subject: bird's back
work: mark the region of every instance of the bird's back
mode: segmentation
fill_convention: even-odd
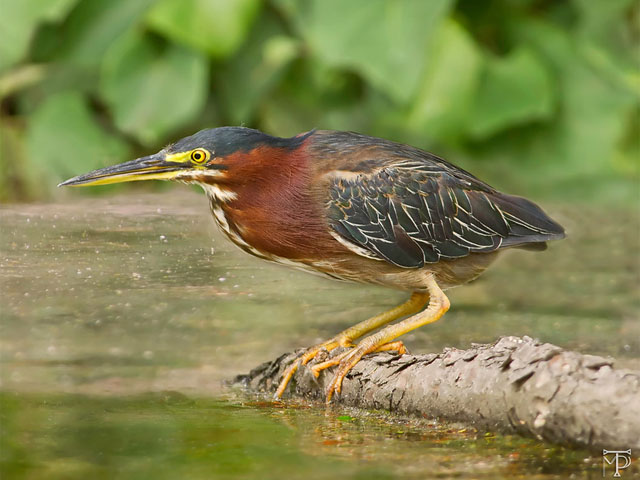
[[[416,268],[443,260],[459,259],[475,253],[489,253],[505,247],[521,247],[543,249],[546,241],[564,238],[564,230],[535,204],[527,199],[501,193],[468,172],[428,152],[406,145],[350,132],[320,131],[311,136],[310,152],[318,175],[325,178],[328,224],[342,243],[353,247],[352,251],[405,268]]]

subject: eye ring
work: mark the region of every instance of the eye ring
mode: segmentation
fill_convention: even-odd
[[[191,152],[190,157],[191,161],[196,164],[202,164],[206,161],[207,161],[210,155],[210,154],[207,150],[203,149],[196,149]]]

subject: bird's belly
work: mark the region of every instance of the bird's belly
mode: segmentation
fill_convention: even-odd
[[[450,261],[445,260],[432,264],[426,264],[420,268],[405,268],[397,266],[383,260],[376,260],[355,255],[347,255],[326,260],[320,264],[315,264],[314,268],[331,274],[334,278],[361,283],[374,284],[402,290],[415,291],[426,290],[427,278],[434,274],[442,290],[468,283],[483,273],[497,257],[499,252],[477,253]]]

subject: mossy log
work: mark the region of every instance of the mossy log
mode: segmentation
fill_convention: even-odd
[[[344,380],[341,394],[334,396],[333,403],[370,409],[385,409],[394,412],[463,423],[481,430],[523,434],[554,443],[593,449],[640,449],[640,372],[615,368],[613,359],[567,351],[554,345],[525,337],[504,337],[492,344],[474,344],[468,351],[449,348],[440,353],[419,355],[381,353],[367,356],[354,367]],[[293,352],[259,366],[246,375],[238,376],[234,381],[253,391],[274,392],[284,369],[295,359],[298,352]],[[322,400],[334,369],[325,370],[317,380],[308,368],[302,366],[296,373],[286,394]]]

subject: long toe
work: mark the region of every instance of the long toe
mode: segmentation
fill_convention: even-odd
[[[343,380],[352,368],[361,360],[363,356],[376,350],[376,346],[371,346],[366,344],[361,344],[349,351],[341,358],[336,372],[331,382],[327,388],[326,395],[326,404],[330,403],[334,393],[340,394]]]
[[[297,370],[301,365],[305,365],[323,351],[328,352],[339,346],[346,346],[350,344],[339,337],[334,337],[334,338],[309,348],[291,363],[284,372],[276,393],[275,393],[273,398],[280,399],[284,393],[291,379]]]

